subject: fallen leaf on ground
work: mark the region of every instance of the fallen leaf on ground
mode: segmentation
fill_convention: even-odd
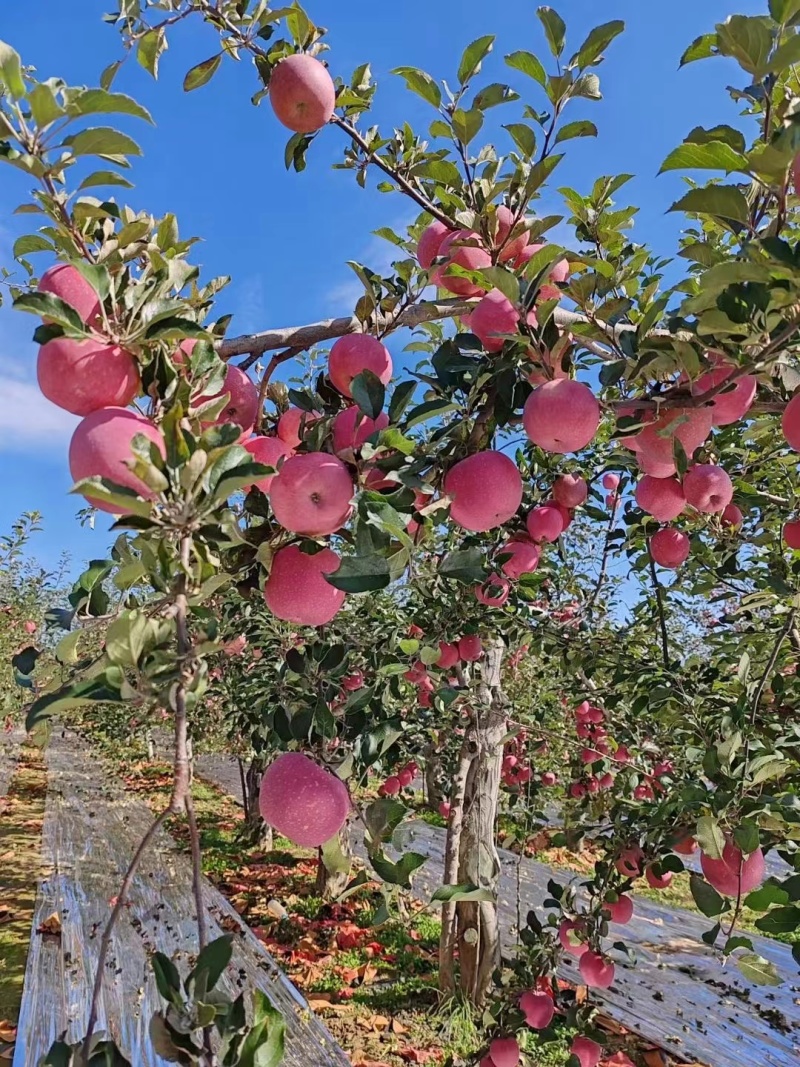
[[[62,926],[60,917],[57,912],[53,912],[49,917],[45,919],[37,929],[37,933],[43,934],[60,935]]]
[[[399,1036],[409,1032],[409,1028],[405,1026],[396,1019],[392,1019],[392,1029],[393,1033]]]

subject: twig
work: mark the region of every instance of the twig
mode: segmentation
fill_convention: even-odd
[[[588,614],[592,609],[599,595],[606,576],[612,543],[612,537],[615,530],[617,512],[620,500],[619,495],[622,484],[615,491],[615,497],[608,523],[598,578],[594,589],[581,614]]]
[[[264,404],[269,383],[272,375],[279,365],[300,354],[304,349],[297,347],[292,347],[277,355],[272,357],[263,375],[260,383],[257,410],[257,422],[256,429],[260,431],[264,416]]]
[[[660,631],[663,662],[666,670],[670,669],[668,637],[663,599],[663,591],[656,572],[655,565],[651,550],[650,538],[648,536],[647,545],[649,568],[656,598]]]

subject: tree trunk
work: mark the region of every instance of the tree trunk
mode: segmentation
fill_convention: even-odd
[[[317,896],[327,899],[337,898],[345,889],[349,882],[352,855],[347,823],[338,834],[339,845],[344,863],[336,869],[330,870],[325,865],[322,847],[318,851],[318,864],[315,891]]]
[[[156,755],[155,743],[152,734],[148,732],[146,737],[147,751],[147,758],[149,762],[154,762]]]
[[[481,674],[476,692],[474,718],[465,736],[454,787],[445,860],[445,884],[470,885],[487,891],[492,897],[486,901],[460,901],[444,905],[442,939],[440,943],[440,985],[443,990],[453,992],[453,954],[457,947],[459,958],[459,987],[466,1000],[476,1008],[482,1008],[491,985],[493,973],[500,963],[500,941],[497,911],[500,875],[500,866],[495,840],[503,741],[506,731],[507,713],[506,700],[501,687],[501,665],[505,645],[499,638],[488,645],[481,664]],[[460,810],[456,816],[454,808],[458,801]]]
[[[248,839],[254,847],[264,851],[270,851],[273,847],[273,829],[265,823],[260,814],[259,799],[260,787],[264,769],[262,760],[258,757],[254,757],[247,768],[244,779],[244,791],[243,795],[245,815],[245,823]]]

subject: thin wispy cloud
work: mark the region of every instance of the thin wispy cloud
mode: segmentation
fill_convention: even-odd
[[[337,316],[342,316],[352,313],[356,303],[364,294],[363,285],[347,263],[343,261],[337,273],[340,278],[326,290],[324,297],[326,306]],[[382,237],[372,234],[354,260],[382,276],[392,275],[392,262],[405,257],[403,251]],[[399,221],[390,222],[389,227],[402,236],[406,232],[406,227],[412,220],[414,216],[408,216]]]
[[[0,452],[13,453],[50,452],[63,458],[73,431],[79,418],[55,406],[42,395],[35,380],[24,381],[0,372]]]

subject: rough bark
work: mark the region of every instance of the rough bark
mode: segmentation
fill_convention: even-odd
[[[245,789],[244,799],[245,817],[245,823],[248,840],[257,848],[263,851],[270,851],[273,847],[273,829],[265,823],[260,813],[259,800],[260,787],[264,769],[262,760],[255,756],[250,762],[245,773],[244,783]]]
[[[455,991],[455,950],[459,958],[459,988],[465,999],[477,1009],[483,1005],[491,985],[493,972],[500,965],[500,940],[497,913],[500,867],[495,840],[503,741],[506,731],[506,700],[501,687],[501,667],[504,645],[499,639],[489,644],[481,664],[481,674],[477,687],[473,719],[465,736],[454,786],[445,860],[445,885],[472,885],[488,892],[491,899],[484,901],[460,901],[443,905],[443,926],[440,944],[440,986],[445,993]]]

